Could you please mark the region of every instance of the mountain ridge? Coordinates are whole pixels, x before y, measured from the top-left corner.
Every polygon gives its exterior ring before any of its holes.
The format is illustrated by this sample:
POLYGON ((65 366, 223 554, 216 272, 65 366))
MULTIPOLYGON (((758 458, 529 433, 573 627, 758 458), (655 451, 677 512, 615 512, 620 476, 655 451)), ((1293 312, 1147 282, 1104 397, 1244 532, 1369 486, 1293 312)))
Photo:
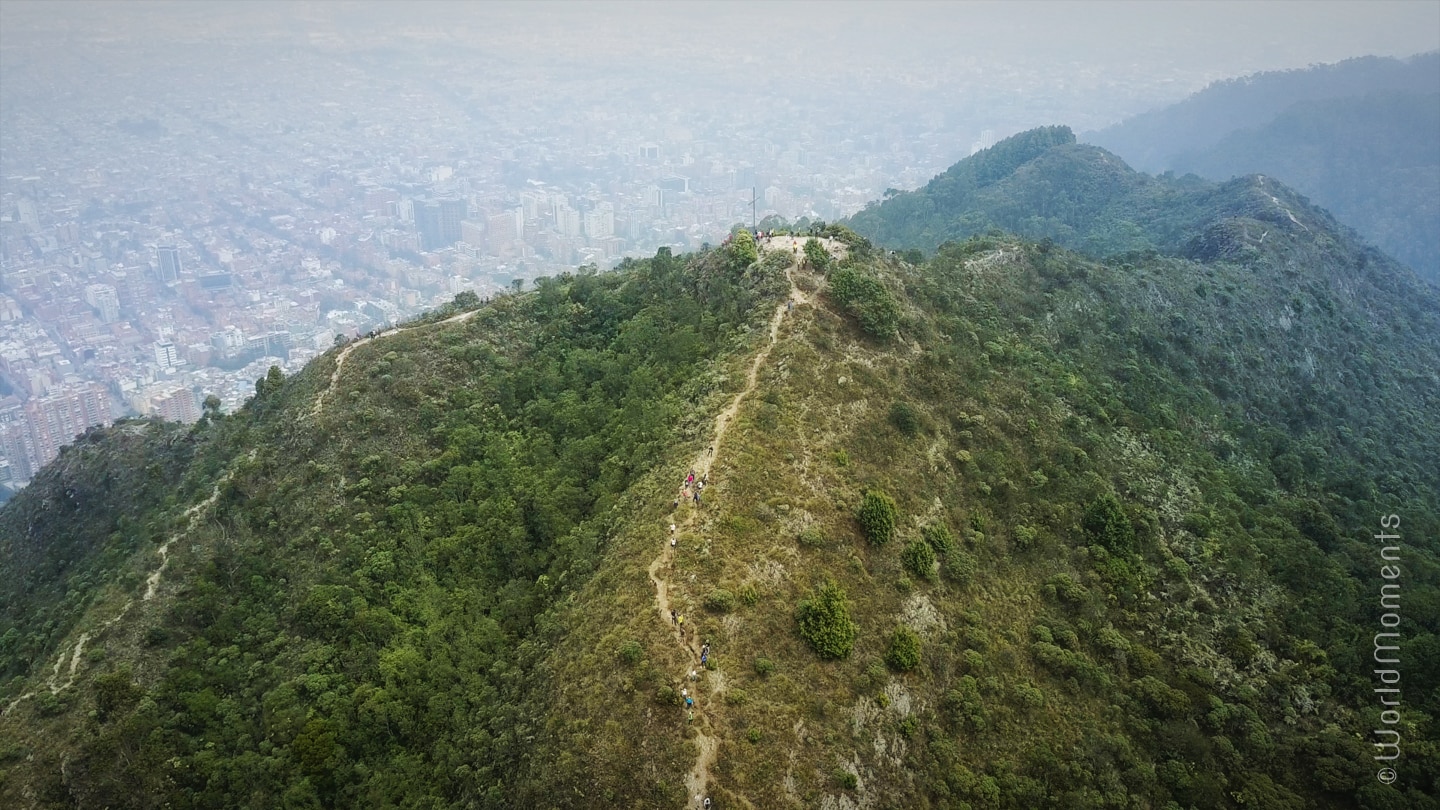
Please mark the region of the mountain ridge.
POLYGON ((5 581, 28 584, 0 613, 0 700, 42 690, 0 718, 0 797, 19 806, 574 806, 677 807, 704 789, 719 807, 1182 806, 1431 807, 1440 758, 1430 746, 1440 677, 1439 574, 1440 484, 1427 449, 1440 443, 1440 296, 1269 177, 1170 190, 1053 130, 1019 166, 1038 178, 1050 164, 1109 172, 1113 209, 1155 210, 1148 229, 1170 245, 1088 259, 1055 243, 991 234, 942 239, 922 265, 879 250, 843 225, 824 230, 830 241, 749 239, 683 258, 664 251, 610 274, 573 273, 485 304, 462 300, 418 325, 330 352, 295 377, 262 380, 245 411, 192 427, 135 422, 96 432, 0 511, 5 581), (1378 722, 1368 677, 1376 514, 1404 515, 1407 757, 1400 786, 1376 784, 1363 735, 1378 722), (702 668, 664 615, 660 594, 711 649, 702 668), (700 505, 674 503, 691 468, 707 480, 700 505), (49 693, 54 662, 77 667, 75 680, 49 693), (23 535, 40 556, 8 556, 23 535), (680 690, 699 703, 692 727, 680 690), (132 488, 159 461, 150 489, 132 488))

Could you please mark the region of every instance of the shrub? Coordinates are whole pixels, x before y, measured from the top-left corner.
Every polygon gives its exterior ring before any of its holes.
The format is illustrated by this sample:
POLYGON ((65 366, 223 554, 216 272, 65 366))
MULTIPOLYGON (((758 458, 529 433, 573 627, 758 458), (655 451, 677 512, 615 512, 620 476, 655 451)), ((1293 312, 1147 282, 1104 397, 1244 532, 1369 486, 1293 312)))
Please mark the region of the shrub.
POLYGON ((767 676, 773 673, 775 669, 775 665, 771 659, 764 657, 757 657, 754 662, 754 669, 757 674, 761 676, 767 676))
POLYGON ((833 777, 837 785, 843 789, 850 790, 856 789, 858 785, 858 779, 857 775, 842 768, 838 768, 833 772, 833 777))
POLYGON ((618 648, 618 656, 625 663, 633 666, 639 663, 643 657, 643 648, 639 642, 632 639, 625 642, 618 648))
POLYGON ((1032 527, 1025 525, 1020 525, 1015 530, 1013 538, 1013 544, 1016 549, 1021 551, 1025 551, 1033 548, 1038 536, 1037 530, 1032 527))
POLYGON ((740 599, 742 603, 748 606, 753 606, 758 603, 759 596, 758 591, 753 584, 745 584, 740 591, 740 599))
POLYGON ((936 523, 924 528, 923 535, 925 540, 937 554, 949 554, 955 547, 955 537, 946 523, 936 523))
POLYGON ((719 613, 725 613, 734 609, 736 601, 734 594, 730 591, 725 589, 715 589, 710 592, 704 600, 704 604, 707 609, 719 613))
POLYGON ((823 530, 818 526, 812 526, 803 530, 798 537, 800 545, 810 548, 821 548, 825 546, 826 540, 823 530))
POLYGON ((750 743, 757 744, 762 740, 762 732, 756 727, 751 727, 747 732, 747 738, 750 743))
POLYGON ((885 493, 873 490, 865 493, 858 515, 858 519, 864 532, 869 540, 876 545, 883 545, 893 538, 897 512, 895 502, 885 493))
POLYGON ((978 681, 970 675, 965 675, 958 680, 955 688, 948 691, 944 698, 944 707, 949 718, 953 724, 966 727, 978 731, 986 726, 983 700, 980 694, 978 681))
POLYGON ((921 424, 919 416, 912 405, 902 401, 897 401, 892 404, 889 413, 889 420, 894 427, 907 437, 913 437, 920 432, 921 424))
POLYGON ((848 605, 844 591, 832 581, 827 581, 797 605, 796 618, 801 636, 824 658, 838 659, 847 657, 852 650, 857 629, 849 614, 848 605))
POLYGON ((973 579, 976 569, 976 564, 973 556, 965 552, 956 551, 947 555, 943 567, 943 571, 946 578, 960 585, 966 585, 973 579))
POLYGON ((863 330, 874 337, 887 338, 894 335, 898 329, 900 317, 900 308, 894 297, 879 279, 870 274, 852 267, 843 267, 831 274, 830 290, 833 296, 849 313, 857 318, 863 330))
POLYGON ((1088 589, 1078 583, 1068 573, 1059 573, 1054 576, 1046 583, 1044 590, 1047 595, 1072 604, 1078 604, 1084 601, 1088 596, 1088 589))
POLYGON ((936 560, 935 552, 925 540, 913 540, 904 550, 901 555, 902 561, 905 567, 919 579, 933 579, 936 560))
POLYGON ((1045 696, 1043 691, 1028 681, 1015 684, 1012 690, 1013 694, 1013 701, 1023 707, 1033 709, 1042 707, 1045 703, 1045 696))
POLYGON ((889 648, 886 654, 886 663, 897 671, 909 671, 915 668, 920 662, 921 642, 917 634, 909 628, 904 626, 898 626, 892 635, 889 648))
POLYGON ((678 694, 673 687, 666 685, 661 685, 656 692, 655 699, 658 704, 664 706, 673 706, 678 704, 679 700, 678 694))

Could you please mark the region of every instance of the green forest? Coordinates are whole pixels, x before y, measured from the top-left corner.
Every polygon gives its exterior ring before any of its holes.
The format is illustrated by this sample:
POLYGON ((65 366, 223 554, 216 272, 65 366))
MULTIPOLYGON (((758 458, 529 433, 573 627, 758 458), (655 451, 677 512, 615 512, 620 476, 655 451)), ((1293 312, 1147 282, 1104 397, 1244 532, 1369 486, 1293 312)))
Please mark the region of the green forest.
POLYGON ((1440 469, 1440 295, 1277 180, 1151 179, 1055 127, 1007 141, 842 224, 680 256, 665 251, 604 274, 586 268, 483 303, 469 296, 396 332, 333 350, 290 379, 272 372, 243 411, 184 426, 135 419, 89 433, 0 511, 0 804, 43 808, 684 807, 696 772, 717 808, 1431 808, 1440 806, 1440 469), (1394 724, 1377 698, 1373 638, 1398 632, 1403 703, 1394 724), (1377 781, 1372 730, 1393 727, 1403 742, 1394 785, 1377 781), (1383 606, 1380 533, 1397 534, 1401 610, 1383 606), (708 461, 703 503, 675 497, 695 457, 708 461))
POLYGON ((1268 72, 1216 83, 1176 104, 1142 114, 1100 131, 1086 134, 1083 139, 1111 151, 1142 171, 1192 173, 1216 182, 1251 173, 1273 176, 1326 208, 1368 240, 1436 284, 1440 284, 1440 216, 1435 202, 1440 196, 1440 55, 1434 52, 1403 59, 1368 57, 1295 70, 1268 72))

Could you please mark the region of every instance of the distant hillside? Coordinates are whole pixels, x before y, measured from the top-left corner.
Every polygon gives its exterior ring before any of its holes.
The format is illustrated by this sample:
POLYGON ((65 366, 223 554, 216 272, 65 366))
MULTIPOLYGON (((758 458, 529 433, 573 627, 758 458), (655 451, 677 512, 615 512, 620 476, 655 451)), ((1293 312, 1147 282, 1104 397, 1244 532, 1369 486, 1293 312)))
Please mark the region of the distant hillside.
MULTIPOLYGON (((1067 127, 1048 127, 1017 135, 959 162, 918 190, 898 193, 857 213, 846 224, 885 247, 931 251, 943 244, 998 230, 1053 243, 1099 258, 1128 252, 1155 251, 1181 256, 1210 257, 1205 234, 1217 223, 1243 216, 1261 226, 1254 236, 1263 239, 1268 225, 1290 228, 1292 211, 1311 208, 1305 199, 1271 177, 1251 176, 1216 185, 1196 177, 1153 176, 1135 171, 1114 155, 1098 147, 1077 143, 1067 127)), ((1328 232, 1346 230, 1323 211, 1310 210, 1328 232)))
POLYGON ((1216 84, 1181 103, 1134 118, 1084 138, 1119 155, 1145 171, 1191 172, 1216 181, 1256 172, 1276 177, 1334 213, 1341 221, 1436 284, 1440 284, 1440 104, 1440 53, 1403 60, 1366 58, 1299 71, 1268 73, 1216 84))
POLYGON ((1106 129, 1085 134, 1084 140, 1110 150, 1141 171, 1156 173, 1173 168, 1176 157, 1210 148, 1235 131, 1263 127, 1298 102, 1382 94, 1428 94, 1440 90, 1440 51, 1404 59, 1365 57, 1302 69, 1266 72, 1214 83, 1179 103, 1141 114, 1106 129))
MULTIPOLYGON (((1008 235, 951 238, 923 265, 902 261, 837 225, 823 242, 781 238, 757 249, 746 233, 716 251, 627 262, 613 274, 569 273, 484 304, 465 297, 423 321, 330 351, 294 377, 267 376, 243 411, 185 428, 137 421, 90 433, 0 512, 0 807, 51 808, 682 808, 704 793, 715 809, 1010 808, 1440 809, 1440 466, 1440 294, 1277 182, 1256 176, 1221 185, 1156 181, 1057 128, 1001 145, 902 201, 950 223, 943 205, 1052 184, 1037 221, 1164 248, 1097 259, 1008 235), (1385 725, 1373 678, 1381 558, 1373 535, 1393 527, 1402 569, 1403 757, 1393 786, 1376 780, 1372 731, 1385 725)), ((997 218, 1026 220, 1018 197, 997 218)))
POLYGON ((1174 156, 1171 169, 1217 179, 1252 173, 1266 173, 1281 179, 1325 207, 1372 242, 1440 285, 1440 93, 1379 95, 1299 102, 1262 127, 1233 132, 1205 150, 1174 156))

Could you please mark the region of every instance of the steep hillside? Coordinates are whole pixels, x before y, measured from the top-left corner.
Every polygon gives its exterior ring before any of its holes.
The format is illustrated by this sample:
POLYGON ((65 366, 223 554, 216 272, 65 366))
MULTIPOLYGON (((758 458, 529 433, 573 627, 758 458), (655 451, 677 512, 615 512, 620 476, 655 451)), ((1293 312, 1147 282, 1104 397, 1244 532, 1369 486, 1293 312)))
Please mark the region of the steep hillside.
POLYGON ((1422 276, 1440 285, 1440 93, 1356 97, 1297 103, 1262 127, 1236 131, 1204 150, 1175 156, 1168 168, 1219 180, 1250 173, 1270 173, 1307 195, 1391 255, 1408 264, 1422 276))
POLYGON ((1136 117, 1108 129, 1084 136, 1086 141, 1108 149, 1144 171, 1191 173, 1219 182, 1252 172, 1274 176, 1334 213, 1342 221, 1437 285, 1440 279, 1440 113, 1440 52, 1403 60, 1368 58, 1294 71, 1260 74, 1214 85, 1178 104, 1136 117))
MULTIPOLYGON (((576 275, 334 352, 292 380, 267 379, 246 411, 188 431, 179 487, 129 503, 83 500, 76 547, 91 549, 93 600, 6 666, 21 674, 3 686, 0 801, 36 807, 681 807, 709 795, 717 808, 1134 807, 1436 807, 1440 690, 1440 510, 1440 298, 1279 185, 1253 178, 1204 190, 1208 222, 1172 210, 1176 256, 1135 253, 1104 262, 1009 236, 952 241, 922 266, 887 257, 841 226, 822 240, 748 240, 683 260, 663 254, 608 275, 576 275), (1379 783, 1369 735, 1386 723, 1371 680, 1382 560, 1374 537, 1390 515, 1404 572, 1400 781, 1379 783), (105 529, 126 508, 148 532, 105 529)), ((67 480, 54 474, 0 510, 0 543, 11 545, 67 480)), ((5 577, 28 576, 43 593, 64 575, 8 556, 5 577)), ((99 432, 95 452, 122 458, 127 437, 159 431, 99 432)), ((3 615, 23 628, 49 607, 23 597, 3 615)), ((1067 151, 1107 159, 1062 137, 1022 163, 1067 151)))

